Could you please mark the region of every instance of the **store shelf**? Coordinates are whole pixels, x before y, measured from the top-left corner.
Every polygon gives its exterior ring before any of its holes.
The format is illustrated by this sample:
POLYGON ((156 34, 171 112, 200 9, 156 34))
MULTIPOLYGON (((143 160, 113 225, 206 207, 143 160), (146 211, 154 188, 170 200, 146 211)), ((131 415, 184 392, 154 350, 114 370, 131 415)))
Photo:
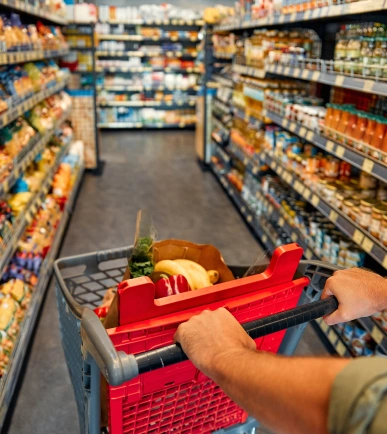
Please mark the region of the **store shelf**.
MULTIPOLYGON (((137 66, 139 67, 125 67, 119 68, 115 67, 103 68, 99 68, 97 67, 96 71, 99 72, 110 73, 108 72, 115 73, 126 73, 155 72, 159 72, 163 71, 169 73, 200 73, 200 69, 196 67, 180 68, 164 67, 166 68, 158 67, 137 66)), ((91 71, 74 71, 82 74, 85 73, 91 73, 91 71)))
POLYGON ((159 85, 152 86, 134 85, 108 85, 110 86, 100 85, 102 86, 97 86, 97 90, 113 91, 117 91, 119 92, 123 91, 130 92, 153 91, 181 91, 183 92, 193 90, 197 91, 200 88, 197 85, 184 88, 177 88, 169 86, 159 85))
POLYGON ((97 104, 100 107, 134 107, 138 108, 147 107, 152 107, 174 109, 178 109, 191 108, 196 105, 196 101, 180 102, 175 102, 169 101, 171 102, 151 101, 111 101, 107 102, 101 102, 97 104))
POLYGON ((195 123, 187 123, 183 122, 175 124, 144 124, 140 122, 135 123, 133 122, 111 122, 109 123, 99 123, 97 128, 110 129, 165 129, 190 128, 195 127, 195 123))
POLYGON ((310 130, 295 122, 289 120, 270 111, 267 111, 267 116, 276 124, 288 130, 318 147, 348 162, 352 165, 368 173, 386 183, 387 177, 387 165, 382 162, 372 158, 348 146, 336 142, 318 134, 310 130))
POLYGON ((275 250, 276 246, 276 242, 254 216, 242 198, 240 194, 230 183, 227 179, 217 168, 213 163, 210 163, 210 168, 215 176, 222 186, 227 194, 243 217, 246 222, 253 232, 262 243, 271 253, 275 250))
POLYGON ((33 6, 26 3, 22 1, 16 0, 0 0, 0 5, 7 7, 15 11, 23 12, 33 16, 41 18, 50 21, 54 23, 63 25, 67 23, 67 19, 59 15, 46 10, 41 6, 33 6))
MULTIPOLYGON (((255 117, 248 114, 243 110, 241 108, 237 107, 234 105, 232 109, 233 109, 233 115, 243 120, 249 124, 251 128, 252 127, 258 130, 261 130, 264 124, 265 123, 261 120, 260 120, 255 117)), ((265 112, 261 115, 265 116, 265 112)))
POLYGON ((349 75, 344 75, 330 70, 330 66, 325 68, 323 61, 315 61, 316 66, 322 63, 322 66, 318 67, 323 70, 315 70, 307 69, 304 63, 301 63, 297 66, 285 66, 278 64, 267 65, 266 70, 256 70, 253 68, 240 65, 233 65, 238 70, 248 71, 242 74, 256 76, 251 74, 251 72, 256 73, 264 72, 263 78, 267 72, 268 73, 310 81, 317 82, 333 86, 385 96, 387 95, 387 81, 380 81, 370 78, 353 77, 349 75))
POLYGON ((227 132, 230 132, 230 128, 229 128, 222 122, 217 118, 214 116, 212 116, 212 121, 215 127, 216 127, 227 132))
POLYGON ((96 55, 100 57, 143 57, 147 58, 165 56, 169 58, 196 58, 198 53, 197 52, 169 51, 145 51, 141 50, 131 51, 121 51, 105 50, 107 51, 97 50, 96 55))
POLYGON ((267 72, 269 72, 265 69, 260 69, 248 66, 238 64, 234 63, 232 66, 232 71, 239 74, 244 75, 245 75, 257 78, 263 78, 265 77, 267 72))
POLYGON ((68 79, 64 79, 63 81, 57 82, 38 92, 24 99, 23 101, 16 105, 11 107, 0 115, 0 128, 5 126, 20 116, 40 102, 52 95, 62 90, 66 85, 68 79))
POLYGON ((369 232, 363 229, 351 219, 337 208, 330 204, 319 194, 310 190, 298 177, 290 172, 268 151, 264 151, 259 154, 259 158, 268 165, 284 180, 326 217, 340 230, 354 241, 359 246, 385 268, 387 269, 387 248, 375 238, 370 235, 369 232))
POLYGON ((300 12, 296 12, 289 14, 274 14, 270 16, 256 20, 236 21, 230 24, 220 25, 214 27, 214 31, 226 31, 265 27, 273 25, 273 26, 292 23, 308 22, 312 20, 325 19, 368 13, 376 12, 385 10, 386 6, 385 0, 365 0, 339 5, 335 5, 312 9, 300 12))
POLYGON ((16 158, 15 156, 14 165, 9 174, 0 185, 0 197, 7 193, 8 193, 16 181, 25 170, 32 162, 35 158, 45 147, 50 140, 55 131, 66 119, 69 113, 65 112, 55 124, 53 128, 47 131, 42 136, 37 132, 37 137, 32 140, 21 152, 16 158))
POLYGON ((126 35, 104 34, 98 34, 98 39, 101 40, 127 41, 138 42, 177 42, 181 43, 190 42, 197 42, 199 41, 198 37, 191 37, 187 38, 175 36, 170 37, 166 37, 154 36, 150 38, 145 37, 141 35, 130 35, 124 34, 126 35))
POLYGON ((231 107, 230 107, 223 102, 221 101, 216 97, 214 97, 213 102, 214 107, 216 107, 220 110, 226 114, 230 114, 231 112, 231 107))
POLYGON ((377 321, 372 319, 371 317, 366 317, 358 319, 359 323, 369 332, 372 338, 383 350, 387 355, 387 332, 383 330, 383 328, 379 325, 377 321))
POLYGON ((0 53, 0 65, 7 65, 27 62, 31 61, 42 60, 50 58, 54 58, 64 56, 69 53, 69 49, 65 49, 63 50, 44 50, 24 51, 4 53, 0 53))
POLYGON ((6 415, 11 403, 12 397, 16 387, 23 363, 25 357, 28 350, 35 324, 43 302, 45 293, 51 277, 53 267, 53 263, 58 253, 65 231, 68 222, 82 181, 84 170, 82 166, 78 171, 78 175, 59 224, 51 247, 43 262, 39 275, 38 283, 33 293, 30 304, 20 327, 20 331, 16 340, 13 352, 10 359, 8 372, 0 379, 0 429, 3 427, 6 415))
POLYGON ((22 234, 27 226, 31 221, 37 210, 41 204, 50 188, 54 176, 62 158, 68 150, 69 146, 63 146, 57 156, 54 165, 49 169, 38 191, 34 194, 23 212, 18 215, 12 229, 12 232, 9 239, 5 240, 5 246, 0 252, 0 278, 4 272, 4 268, 9 262, 17 248, 18 242, 22 234))
POLYGON ((211 79, 220 84, 224 86, 233 88, 234 84, 233 80, 231 78, 227 78, 223 76, 217 74, 213 74, 211 79))
POLYGON ((322 318, 314 321, 314 323, 318 327, 320 332, 324 335, 329 342, 337 353, 339 355, 346 358, 352 358, 353 356, 349 346, 345 342, 340 335, 339 331, 333 326, 328 326, 322 318))
POLYGON ((214 56, 216 59, 231 60, 234 58, 234 54, 228 53, 216 53, 215 51, 214 56))
POLYGON ((101 20, 100 18, 99 22, 103 23, 114 24, 120 24, 133 26, 137 25, 160 26, 171 26, 169 25, 178 26, 189 26, 202 27, 204 24, 204 20, 190 20, 176 19, 154 20, 144 20, 140 19, 128 21, 124 20, 101 20))

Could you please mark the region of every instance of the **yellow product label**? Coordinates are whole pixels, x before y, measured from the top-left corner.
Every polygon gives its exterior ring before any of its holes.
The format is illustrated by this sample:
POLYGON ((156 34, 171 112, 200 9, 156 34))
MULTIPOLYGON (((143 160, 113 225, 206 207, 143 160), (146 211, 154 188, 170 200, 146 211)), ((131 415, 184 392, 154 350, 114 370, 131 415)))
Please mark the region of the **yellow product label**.
POLYGON ((362 248, 368 253, 370 253, 374 245, 373 241, 368 238, 369 237, 364 237, 364 239, 362 243, 362 248))
POLYGON ((364 159, 362 166, 363 171, 364 171, 370 174, 372 171, 374 166, 374 162, 368 159, 364 159))
POLYGON ((360 230, 356 229, 352 237, 353 241, 358 244, 361 245, 362 241, 363 241, 364 235, 360 230))

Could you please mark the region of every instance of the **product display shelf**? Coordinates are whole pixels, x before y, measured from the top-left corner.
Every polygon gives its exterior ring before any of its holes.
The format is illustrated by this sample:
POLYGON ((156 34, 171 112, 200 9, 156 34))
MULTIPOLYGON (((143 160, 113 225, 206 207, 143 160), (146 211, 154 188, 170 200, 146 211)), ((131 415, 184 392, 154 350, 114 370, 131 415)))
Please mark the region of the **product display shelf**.
POLYGON ((225 102, 221 101, 218 97, 214 97, 213 103, 214 107, 218 108, 220 110, 224 113, 226 114, 230 114, 231 112, 231 107, 226 104, 225 102))
POLYGON ((34 193, 24 211, 20 213, 16 218, 9 238, 4 240, 4 245, 2 249, 0 249, 0 277, 2 276, 5 267, 9 262, 17 248, 18 242, 25 229, 30 222, 49 191, 53 178, 60 163, 61 158, 68 152, 69 145, 62 147, 56 158, 55 162, 46 174, 42 182, 38 191, 34 193))
POLYGON ((4 112, 0 116, 0 128, 5 126, 29 110, 34 106, 48 97, 64 89, 66 85, 67 81, 67 77, 62 80, 49 85, 48 87, 35 93, 31 96, 26 97, 22 102, 19 102, 9 108, 4 112))
POLYGON ((98 40, 113 40, 122 41, 145 42, 179 42, 183 43, 190 42, 197 42, 200 40, 196 37, 191 37, 187 38, 175 36, 169 37, 163 37, 155 36, 148 38, 141 35, 137 35, 115 34, 98 34, 98 40))
POLYGON ((221 24, 214 27, 214 31, 228 31, 279 25, 293 23, 308 22, 312 20, 317 20, 333 18, 338 18, 345 15, 346 16, 368 13, 373 13, 385 10, 387 5, 385 0, 361 0, 356 2, 346 3, 339 5, 332 4, 332 5, 298 12, 294 12, 289 14, 273 14, 266 17, 254 20, 236 20, 229 24, 221 24))
POLYGON ((259 153, 259 158, 265 163, 302 196, 333 223, 342 232, 354 241, 360 247, 387 270, 387 247, 351 219, 336 207, 325 200, 320 194, 313 191, 308 187, 304 185, 303 181, 294 174, 289 171, 272 155, 271 151, 267 151, 259 153))
POLYGON ((179 129, 188 128, 194 128, 196 124, 192 123, 188 123, 182 122, 174 124, 170 124, 160 123, 150 124, 139 122, 111 122, 107 123, 99 123, 97 128, 118 129, 172 129, 181 128, 179 129))
MULTIPOLYGON (((281 208, 276 208, 264 194, 262 190, 257 193, 257 198, 266 205, 266 211, 264 215, 277 222, 283 231, 290 237, 292 241, 298 243, 304 250, 304 257, 308 259, 315 259, 319 260, 320 258, 308 244, 307 240, 301 232, 290 224, 281 208)), ((324 321, 316 321, 315 325, 330 343, 334 351, 339 355, 345 357, 352 357, 352 353, 350 347, 343 340, 336 328, 327 326, 324 321)), ((263 229, 260 231, 256 228, 252 226, 253 231, 264 245, 267 248, 272 252, 275 247, 275 242, 263 229)), ((228 154, 221 146, 215 145, 218 154, 227 165, 233 157, 233 154, 238 154, 237 158, 241 160, 243 152, 237 153, 237 147, 231 147, 228 154)), ((212 164, 211 168, 223 186, 228 195, 228 182, 226 178, 222 176, 216 166, 212 164)), ((373 338, 377 343, 381 342, 380 336, 374 332, 373 338)), ((253 220, 246 221, 250 226, 253 220)), ((241 214, 245 217, 245 213, 240 209, 241 214)), ((237 207, 235 200, 230 196, 237 207)), ((367 322, 373 320, 366 318, 367 322)), ((257 173, 258 169, 253 171, 257 173)))
POLYGON ((229 132, 230 130, 230 128, 226 126, 223 122, 213 115, 212 118, 212 122, 214 126, 226 132, 229 132))
POLYGON ((196 58, 198 54, 196 51, 191 52, 175 51, 146 51, 142 50, 130 51, 115 51, 111 50, 107 51, 100 51, 96 51, 96 55, 102 57, 141 57, 148 58, 160 56, 165 56, 169 58, 196 58))
MULTIPOLYGON (((110 73, 108 72, 115 73, 129 73, 152 72, 159 72, 163 71, 169 73, 174 73, 178 74, 183 73, 195 73, 200 74, 200 69, 196 67, 181 68, 177 68, 167 67, 163 68, 157 67, 159 68, 148 66, 150 67, 144 66, 140 67, 116 67, 100 68, 100 67, 96 69, 97 72, 110 73)), ((73 72, 83 74, 87 73, 91 73, 91 71, 71 71, 73 72)))
MULTIPOLYGON (((233 106, 232 108, 233 112, 234 116, 235 116, 243 120, 249 124, 249 126, 254 128, 258 130, 262 130, 261 129, 264 124, 264 122, 256 117, 246 113, 245 110, 242 109, 234 105, 233 106)), ((265 116, 265 113, 262 113, 262 116, 265 116)))
POLYGON ((3 427, 5 418, 11 402, 18 380, 24 359, 26 355, 34 328, 51 276, 53 268, 53 263, 56 258, 60 248, 68 221, 72 212, 79 189, 82 182, 84 169, 80 167, 70 196, 66 205, 59 224, 56 230, 55 237, 48 253, 43 262, 40 270, 38 283, 33 293, 30 304, 23 320, 12 355, 11 355, 8 372, 0 379, 0 429, 3 427))
POLYGON ((266 114, 273 122, 282 127, 313 144, 358 168, 368 173, 384 182, 387 180, 387 164, 384 163, 343 144, 327 138, 311 130, 306 128, 301 125, 282 116, 280 116, 271 111, 267 111, 266 114))
POLYGON ((0 65, 7 65, 27 62, 46 59, 59 57, 67 55, 69 52, 68 48, 61 50, 43 50, 23 51, 3 53, 0 53, 0 65))
POLYGON ((216 166, 216 165, 210 162, 210 167, 213 173, 224 189, 227 194, 243 217, 246 222, 253 232, 262 243, 266 249, 267 249, 272 253, 275 249, 277 245, 275 240, 274 240, 269 232, 267 232, 265 228, 259 224, 259 222, 255 219, 253 214, 245 203, 240 194, 230 183, 227 179, 216 166))
POLYGON ((67 23, 67 19, 65 17, 46 10, 40 5, 33 6, 23 1, 17 0, 0 0, 0 6, 4 6, 13 10, 25 13, 51 22, 56 24, 63 25, 67 23))
POLYGON ((269 73, 292 78, 316 82, 337 87, 360 91, 367 93, 376 94, 383 96, 387 96, 387 81, 371 77, 366 77, 346 75, 333 71, 333 61, 313 60, 309 60, 319 69, 310 69, 306 68, 307 59, 293 66, 288 66, 280 64, 271 64, 262 69, 257 68, 236 63, 232 65, 232 70, 236 73, 257 78, 264 78, 269 73))
POLYGON ((211 79, 216 82, 224 86, 226 86, 232 88, 233 88, 234 84, 233 80, 231 78, 225 77, 221 75, 217 74, 213 74, 211 79))
POLYGON ((150 86, 138 85, 98 85, 97 90, 116 91, 138 92, 145 91, 193 91, 191 90, 197 91, 200 87, 196 85, 183 88, 177 88, 169 86, 159 85, 150 86))
POLYGON ((97 106, 104 107, 136 107, 140 108, 145 107, 154 107, 166 109, 179 109, 192 108, 197 103, 193 99, 187 102, 181 101, 173 102, 175 101, 168 101, 164 102, 160 101, 113 101, 99 102, 97 106))
POLYGON ((0 196, 8 193, 16 181, 19 177, 31 163, 35 158, 44 148, 51 138, 56 129, 67 119, 69 112, 65 112, 55 123, 53 128, 45 132, 43 135, 38 133, 24 149, 14 158, 14 165, 9 174, 0 184, 0 196))
POLYGON ((154 20, 145 20, 139 19, 130 21, 122 20, 109 20, 111 19, 105 20, 101 19, 98 21, 102 23, 113 24, 121 24, 131 26, 143 25, 148 26, 192 26, 201 27, 204 25, 204 21, 199 19, 195 20, 174 19, 154 20))

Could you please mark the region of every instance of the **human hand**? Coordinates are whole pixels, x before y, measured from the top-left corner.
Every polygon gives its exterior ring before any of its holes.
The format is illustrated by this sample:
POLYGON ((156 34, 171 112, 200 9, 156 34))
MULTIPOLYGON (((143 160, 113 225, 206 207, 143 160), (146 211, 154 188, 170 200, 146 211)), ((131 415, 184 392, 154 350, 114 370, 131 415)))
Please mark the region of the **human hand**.
POLYGON ((223 308, 220 308, 215 311, 205 310, 198 315, 191 317, 189 321, 181 324, 178 328, 174 337, 174 341, 179 343, 187 356, 197 368, 210 378, 214 379, 218 370, 218 363, 227 363, 227 358, 236 356, 239 352, 248 350, 252 351, 256 351, 256 343, 248 335, 230 312, 223 308))
POLYGON ((387 280, 375 273, 357 268, 350 268, 352 269, 340 270, 334 272, 333 276, 328 279, 325 285, 321 298, 323 299, 329 296, 333 295, 338 299, 339 305, 337 310, 324 318, 326 323, 330 325, 336 324, 340 322, 346 322, 355 319, 368 316, 387 308, 387 280))

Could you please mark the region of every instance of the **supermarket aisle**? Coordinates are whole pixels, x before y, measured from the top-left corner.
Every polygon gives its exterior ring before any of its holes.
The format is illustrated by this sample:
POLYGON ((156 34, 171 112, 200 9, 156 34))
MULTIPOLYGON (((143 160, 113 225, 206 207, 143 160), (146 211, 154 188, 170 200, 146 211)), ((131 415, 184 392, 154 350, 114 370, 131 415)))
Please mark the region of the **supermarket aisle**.
MULTIPOLYGON (((172 237, 188 239, 200 243, 212 243, 221 250, 227 262, 233 264, 250 264, 263 252, 211 173, 203 173, 197 165, 193 148, 194 132, 116 132, 103 134, 105 169, 103 177, 86 176, 60 256, 65 256, 122 246, 133 242, 137 209, 147 207, 152 211, 159 239, 172 237)), ((74 398, 61 347, 53 283, 45 303, 11 422, 9 434, 28 434, 32 431, 42 434, 65 433, 78 433, 78 425, 74 398)), ((308 330, 300 348, 301 353, 323 353, 324 349, 312 331, 308 330)))

